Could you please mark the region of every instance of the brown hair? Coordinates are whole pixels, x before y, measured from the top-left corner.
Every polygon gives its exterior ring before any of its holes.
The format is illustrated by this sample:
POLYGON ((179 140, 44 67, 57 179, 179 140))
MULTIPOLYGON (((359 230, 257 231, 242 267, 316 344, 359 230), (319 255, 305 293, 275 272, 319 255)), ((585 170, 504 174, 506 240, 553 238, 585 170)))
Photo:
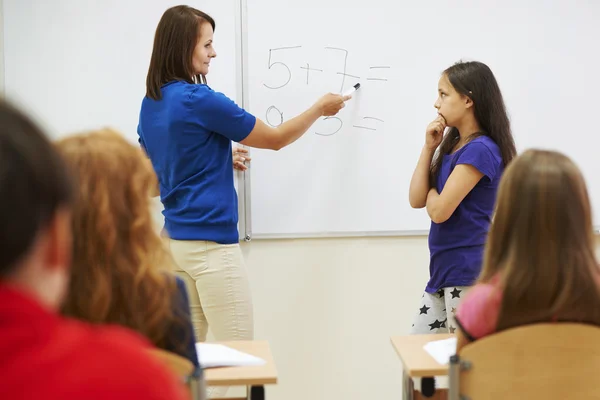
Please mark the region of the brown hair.
POLYGON ((491 228, 486 246, 483 269, 479 281, 488 282, 497 276, 500 280, 503 296, 497 327, 500 330, 531 323, 557 321, 585 322, 600 325, 600 292, 598 286, 599 269, 595 258, 591 208, 584 178, 575 164, 566 156, 554 151, 528 150, 518 157, 509 165, 500 184, 495 218, 491 228))
POLYGON ((160 20, 156 29, 151 59, 146 82, 146 96, 155 100, 161 100, 161 87, 171 81, 178 80, 190 83, 201 82, 206 82, 205 76, 196 75, 193 66, 193 53, 198 40, 201 25, 208 22, 215 31, 215 21, 209 15, 191 7, 183 5, 179 5, 166 10, 160 20))
MULTIPOLYGON (((479 136, 484 135, 490 137, 499 147, 504 166, 508 165, 516 155, 516 148, 512 133, 508 115, 500 88, 491 69, 484 63, 473 61, 466 62, 460 61, 445 70, 444 73, 455 90, 462 96, 469 97, 473 102, 475 117, 482 131, 469 136, 469 141, 479 136)), ((430 168, 430 187, 436 187, 437 179, 443 160, 443 156, 450 153, 460 139, 460 134, 457 128, 452 127, 444 137, 440 145, 430 168)))
POLYGON ((4 101, 0 101, 0 195, 2 202, 0 209, 1 228, 0 233, 0 277, 5 277, 12 273, 17 264, 29 251, 38 233, 50 223, 59 209, 70 207, 72 202, 72 184, 63 161, 38 125, 20 111, 4 101))
POLYGON ((179 316, 174 314, 174 307, 176 285, 173 277, 166 272, 170 266, 171 258, 154 226, 150 210, 150 190, 156 183, 156 177, 149 161, 138 146, 131 144, 119 134, 108 129, 68 137, 57 142, 58 149, 75 176, 78 187, 73 217, 73 250, 72 275, 68 296, 64 304, 63 314, 97 324, 113 323, 130 328, 144 335, 158 347, 165 348, 168 327, 181 323, 179 316))

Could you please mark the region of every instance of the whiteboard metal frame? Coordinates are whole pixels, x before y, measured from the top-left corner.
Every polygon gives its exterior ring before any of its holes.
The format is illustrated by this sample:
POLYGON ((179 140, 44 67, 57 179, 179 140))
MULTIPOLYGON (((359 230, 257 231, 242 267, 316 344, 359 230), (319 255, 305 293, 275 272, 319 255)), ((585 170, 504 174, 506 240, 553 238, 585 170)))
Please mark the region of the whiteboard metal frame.
POLYGON ((318 232, 296 233, 285 233, 263 234, 255 234, 251 239, 262 240, 287 239, 293 239, 340 238, 358 238, 381 237, 414 237, 427 236, 430 232, 427 230, 408 230, 406 231, 367 231, 345 232, 318 232))
POLYGON ((4 98, 5 92, 5 65, 4 44, 4 13, 3 0, 0 0, 0 96, 4 98))
MULTIPOLYGON (((236 101, 241 108, 248 109, 248 99, 247 44, 247 0, 229 0, 235 2, 236 17, 236 57, 237 61, 236 70, 236 101)), ((245 171, 237 171, 238 185, 238 207, 240 240, 250 241, 252 236, 251 207, 251 189, 250 168, 245 171)))
MULTIPOLYGON (((284 240, 295 239, 322 239, 327 238, 331 239, 336 238, 357 238, 388 237, 419 237, 428 236, 429 232, 428 230, 409 230, 405 231, 368 231, 346 232, 318 232, 296 233, 285 233, 263 234, 255 234, 251 239, 262 240, 276 240, 280 239, 284 240)), ((593 231, 596 236, 600 235, 600 227, 594 227, 593 231)))

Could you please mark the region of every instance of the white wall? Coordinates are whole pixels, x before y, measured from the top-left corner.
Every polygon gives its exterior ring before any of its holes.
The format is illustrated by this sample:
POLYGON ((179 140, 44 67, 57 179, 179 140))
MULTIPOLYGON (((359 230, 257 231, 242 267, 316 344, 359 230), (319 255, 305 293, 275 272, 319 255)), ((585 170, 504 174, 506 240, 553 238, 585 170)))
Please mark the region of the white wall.
MULTIPOLYGON (((389 341, 389 336, 407 334, 428 276, 428 250, 426 237, 396 237, 392 238, 368 238, 281 240, 256 240, 242 245, 249 271, 254 299, 256 338, 270 341, 280 380, 278 385, 267 388, 267 395, 270 400, 401 399, 401 365, 389 341)), ((596 247, 600 252, 600 238, 596 247)))
POLYGON ((401 365, 389 341, 390 335, 407 334, 428 274, 428 253, 426 237, 404 237, 400 238, 365 238, 264 241, 257 240, 242 245, 249 271, 254 298, 256 338, 270 341, 281 383, 268 389, 268 398, 273 400, 401 398, 401 365))

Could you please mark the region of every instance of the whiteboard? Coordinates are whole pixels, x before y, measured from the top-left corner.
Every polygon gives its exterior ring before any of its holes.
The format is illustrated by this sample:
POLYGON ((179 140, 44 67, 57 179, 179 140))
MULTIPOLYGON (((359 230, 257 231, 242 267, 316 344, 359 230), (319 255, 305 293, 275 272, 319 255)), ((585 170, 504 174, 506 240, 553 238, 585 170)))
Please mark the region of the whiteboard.
MULTIPOLYGON (((600 2, 580 0, 568 2, 508 0, 498 4, 476 0, 418 2, 379 0, 307 0, 291 3, 274 0, 251 0, 247 10, 248 74, 247 86, 250 111, 275 126, 306 109, 326 91, 339 92, 359 81, 362 86, 336 119, 321 119, 296 143, 280 151, 254 150, 252 157, 252 237, 295 237, 328 235, 397 234, 425 233, 431 223, 425 211, 411 209, 408 202, 409 182, 423 144, 425 127, 436 115, 434 104, 439 76, 444 69, 460 59, 484 61, 494 72, 505 97, 518 150, 533 147, 557 149, 573 157, 585 174, 595 210, 600 208, 600 179, 596 178, 598 143, 595 120, 598 113, 600 55, 598 51, 600 2)), ((596 212, 594 220, 597 226, 600 221, 596 212)))
MULTIPOLYGON (((137 127, 141 101, 145 94, 145 82, 151 55, 155 29, 166 8, 182 3, 169 0, 51 0, 4 0, 4 51, 6 96, 36 116, 55 138, 78 131, 108 126, 118 129, 129 139, 137 143, 137 127)), ((240 1, 206 0, 192 0, 186 4, 207 12, 216 20, 215 43, 218 57, 211 62, 211 70, 208 79, 211 86, 235 100, 237 91, 236 12, 240 1)))
MULTIPOLYGON (((137 143, 137 127, 140 108, 145 92, 145 82, 151 55, 155 29, 164 11, 181 2, 160 0, 85 0, 4 0, 4 79, 6 96, 36 118, 54 139, 84 130, 110 126, 122 132, 128 140, 137 143)), ((218 56, 212 61, 208 82, 212 88, 241 103, 241 66, 240 60, 241 35, 240 0, 192 0, 186 4, 208 13, 216 20, 214 43, 218 56)), ((155 198, 154 210, 157 226, 163 226, 162 204, 155 198)), ((237 173, 235 183, 243 199, 245 186, 237 184, 242 174, 237 173)), ((245 203, 240 201, 240 216, 245 215, 245 203)), ((240 219, 240 231, 244 231, 244 220, 240 219)))

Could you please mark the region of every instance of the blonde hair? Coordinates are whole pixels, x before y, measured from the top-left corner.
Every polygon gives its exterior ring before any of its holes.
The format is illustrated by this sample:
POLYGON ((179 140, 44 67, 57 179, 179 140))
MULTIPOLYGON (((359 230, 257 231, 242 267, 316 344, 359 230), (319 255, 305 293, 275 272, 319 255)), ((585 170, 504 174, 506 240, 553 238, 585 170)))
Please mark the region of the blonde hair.
POLYGON ((180 319, 174 313, 173 302, 176 288, 173 277, 164 272, 170 268, 171 259, 154 227, 150 209, 150 191, 156 184, 156 177, 149 161, 140 148, 130 143, 118 133, 108 129, 75 135, 58 141, 56 146, 75 176, 77 187, 73 219, 74 250, 69 294, 63 308, 64 314, 93 323, 103 324, 112 323, 130 328, 144 335, 158 347, 165 347, 168 327, 180 319))
POLYGON ((584 178, 575 164, 565 155, 553 151, 529 150, 518 157, 509 165, 503 177, 499 188, 496 214, 490 230, 485 252, 483 269, 479 281, 488 282, 496 277, 500 278, 503 296, 497 327, 500 330, 535 322, 559 321, 586 322, 600 325, 600 292, 598 286, 598 265, 595 257, 591 207, 584 178))

